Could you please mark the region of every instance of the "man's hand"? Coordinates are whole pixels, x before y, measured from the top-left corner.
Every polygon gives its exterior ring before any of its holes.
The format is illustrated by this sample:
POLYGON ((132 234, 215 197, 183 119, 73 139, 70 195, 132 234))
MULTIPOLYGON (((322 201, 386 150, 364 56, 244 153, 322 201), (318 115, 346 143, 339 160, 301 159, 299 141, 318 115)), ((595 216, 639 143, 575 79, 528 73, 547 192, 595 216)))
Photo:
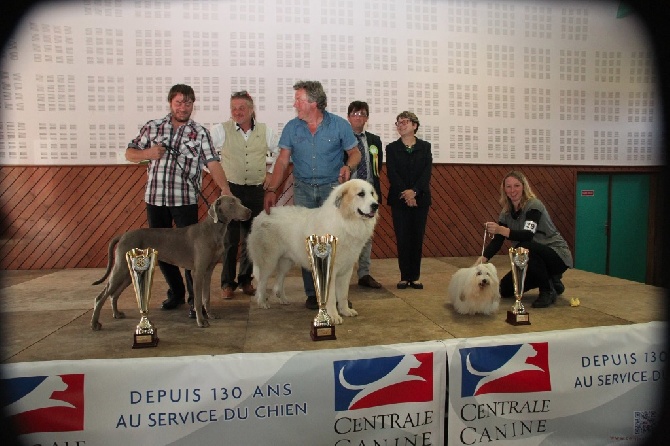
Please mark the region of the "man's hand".
POLYGON ((273 207, 276 205, 278 198, 276 191, 274 191, 266 190, 264 196, 264 209, 267 214, 270 214, 271 207, 273 207))
POLYGON ((227 196, 225 195, 231 196, 233 195, 229 187, 224 188, 226 189, 222 188, 221 191, 221 196, 227 196))
POLYGON ((340 170, 338 180, 339 183, 343 183, 349 180, 351 176, 351 171, 349 167, 350 166, 344 165, 340 170))
POLYGON ((161 145, 154 145, 149 148, 143 151, 143 154, 146 154, 145 158, 148 159, 153 160, 157 160, 162 158, 166 151, 165 147, 161 145))

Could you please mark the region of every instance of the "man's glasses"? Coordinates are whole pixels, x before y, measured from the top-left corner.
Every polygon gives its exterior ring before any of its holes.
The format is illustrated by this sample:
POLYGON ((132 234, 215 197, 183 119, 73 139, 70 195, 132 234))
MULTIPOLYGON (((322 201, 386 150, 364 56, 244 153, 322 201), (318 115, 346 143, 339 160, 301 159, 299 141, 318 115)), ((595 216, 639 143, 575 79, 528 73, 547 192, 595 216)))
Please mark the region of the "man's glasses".
POLYGON ((178 106, 185 106, 189 107, 193 105, 194 103, 194 102, 190 100, 185 100, 187 101, 175 101, 175 105, 178 106))
POLYGON ((395 126, 398 127, 402 125, 406 125, 410 123, 411 121, 408 119, 402 119, 395 122, 395 126))
POLYGON ((245 90, 241 90, 243 91, 235 92, 231 95, 231 99, 238 98, 242 98, 250 100, 252 100, 252 98, 249 93, 245 90))
POLYGON ((368 117, 368 115, 366 112, 362 111, 356 111, 358 112, 353 112, 349 114, 349 116, 358 117, 368 117))

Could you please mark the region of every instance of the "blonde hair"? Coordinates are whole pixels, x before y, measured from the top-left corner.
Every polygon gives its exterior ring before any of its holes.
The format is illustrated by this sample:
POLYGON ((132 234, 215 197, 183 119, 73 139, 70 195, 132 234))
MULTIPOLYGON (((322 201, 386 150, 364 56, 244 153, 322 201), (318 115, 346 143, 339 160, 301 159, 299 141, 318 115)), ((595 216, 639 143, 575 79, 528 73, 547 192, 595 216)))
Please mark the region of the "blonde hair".
POLYGON ((522 198, 520 203, 520 207, 523 208, 529 199, 537 197, 532 190, 530 185, 525 175, 518 171, 510 171, 503 177, 500 187, 500 194, 499 203, 501 204, 503 213, 511 213, 513 210, 513 205, 511 201, 507 196, 505 189, 505 182, 507 178, 511 177, 516 179, 523 185, 522 198))

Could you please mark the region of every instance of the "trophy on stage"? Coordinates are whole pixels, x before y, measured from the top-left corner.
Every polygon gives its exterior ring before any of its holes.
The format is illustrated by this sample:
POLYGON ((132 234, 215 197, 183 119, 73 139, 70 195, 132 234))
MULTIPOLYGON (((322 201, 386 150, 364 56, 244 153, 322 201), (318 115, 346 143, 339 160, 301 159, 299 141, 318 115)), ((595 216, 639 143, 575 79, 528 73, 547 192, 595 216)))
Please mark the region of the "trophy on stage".
POLYGON ((141 316, 140 322, 137 326, 134 335, 134 342, 132 348, 156 347, 159 340, 157 336, 157 328, 148 320, 149 304, 151 297, 151 290, 153 278, 153 274, 157 261, 158 251, 151 248, 144 249, 134 248, 126 253, 126 258, 130 272, 141 316))
POLYGON ((335 332, 335 327, 331 318, 327 312, 326 307, 329 297, 329 289, 334 263, 336 253, 337 237, 327 234, 323 236, 312 235, 306 238, 306 246, 308 255, 312 269, 312 272, 319 309, 317 316, 313 320, 310 333, 311 339, 315 341, 336 339, 335 332))
POLYGON ((524 285, 526 274, 526 269, 529 258, 529 250, 525 248, 509 248, 509 254, 511 265, 511 270, 513 278, 515 298, 516 299, 512 309, 507 311, 507 322, 513 325, 530 325, 529 314, 525 309, 521 301, 524 290, 524 285))

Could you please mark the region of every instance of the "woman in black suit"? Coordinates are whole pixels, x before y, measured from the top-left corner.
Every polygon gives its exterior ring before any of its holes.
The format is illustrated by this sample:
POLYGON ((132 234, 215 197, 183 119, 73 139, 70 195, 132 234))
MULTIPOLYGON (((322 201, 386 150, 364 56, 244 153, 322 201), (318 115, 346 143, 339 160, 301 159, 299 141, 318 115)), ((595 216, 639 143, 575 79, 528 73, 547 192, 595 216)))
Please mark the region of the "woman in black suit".
POLYGON ((400 135, 399 139, 386 146, 386 166, 390 185, 387 202, 391 207, 392 217, 397 246, 399 269, 402 277, 396 288, 403 289, 409 287, 422 290, 423 284, 419 283, 423 241, 429 208, 431 204, 430 182, 432 165, 431 143, 418 139, 415 135, 420 125, 419 120, 413 112, 404 111, 397 116, 395 125, 400 135))

